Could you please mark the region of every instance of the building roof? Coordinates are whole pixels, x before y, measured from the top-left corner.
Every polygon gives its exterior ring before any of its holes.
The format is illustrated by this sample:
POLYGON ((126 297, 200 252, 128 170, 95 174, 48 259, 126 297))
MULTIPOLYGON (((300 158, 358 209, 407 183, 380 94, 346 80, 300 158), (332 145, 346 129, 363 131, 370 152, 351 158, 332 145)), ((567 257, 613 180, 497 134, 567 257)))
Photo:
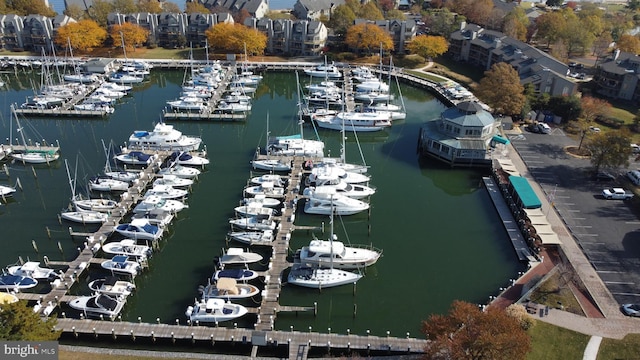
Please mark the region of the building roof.
POLYGON ((608 73, 621 75, 632 74, 639 74, 640 70, 640 56, 631 53, 623 52, 618 52, 616 57, 616 53, 598 66, 604 71, 608 73))
POLYGON ((343 0, 298 0, 298 4, 302 5, 306 9, 311 12, 315 12, 332 8, 332 6, 335 7, 339 5, 342 5, 346 2, 343 0))
POLYGON ((212 7, 222 7, 231 11, 239 11, 244 9, 251 14, 255 14, 255 12, 259 9, 261 4, 267 0, 204 0, 203 2, 205 6, 212 7))
POLYGON ((450 108, 442 112, 442 119, 465 127, 484 127, 493 124, 495 120, 492 115, 481 107, 477 102, 466 101, 460 103, 455 107, 450 108))

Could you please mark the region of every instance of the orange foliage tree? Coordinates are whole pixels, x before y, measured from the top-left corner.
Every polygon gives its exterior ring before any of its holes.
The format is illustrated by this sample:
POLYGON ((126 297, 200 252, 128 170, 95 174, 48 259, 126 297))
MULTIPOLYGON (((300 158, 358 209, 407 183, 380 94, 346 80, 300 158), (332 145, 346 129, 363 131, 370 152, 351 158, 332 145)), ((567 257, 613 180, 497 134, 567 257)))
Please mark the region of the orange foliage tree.
POLYGON ((124 45, 127 50, 132 50, 146 42, 148 37, 149 31, 137 25, 130 23, 126 22, 120 25, 116 25, 112 26, 109 33, 115 45, 120 44, 121 46, 124 40, 124 45))
POLYGON ((425 58, 433 58, 438 56, 444 53, 448 50, 448 44, 445 38, 441 36, 419 35, 414 38, 407 46, 408 50, 412 53, 417 54, 425 58))
POLYGON ((422 331, 430 341, 425 349, 425 359, 448 359, 467 360, 482 359, 505 360, 514 360, 525 359, 531 347, 529 337, 521 325, 520 320, 507 314, 505 310, 492 307, 485 312, 481 311, 476 305, 460 301, 454 301, 447 315, 431 315, 429 319, 422 324, 422 331))
POLYGON ((263 54, 267 44, 267 36, 255 29, 238 24, 221 23, 214 26, 205 31, 209 44, 214 51, 225 53, 244 53, 246 45, 246 51, 248 55, 256 55, 263 54))
POLYGON ((348 28, 345 38, 345 43, 351 48, 357 49, 359 52, 364 51, 370 55, 381 48, 385 51, 393 50, 394 46, 391 36, 378 26, 371 23, 359 23, 361 24, 354 25, 348 28))
POLYGON ((80 52, 88 52, 95 48, 100 46, 107 37, 107 32, 94 21, 92 20, 81 20, 74 23, 70 23, 59 28, 53 41, 60 47, 66 47, 70 44, 71 48, 80 52))

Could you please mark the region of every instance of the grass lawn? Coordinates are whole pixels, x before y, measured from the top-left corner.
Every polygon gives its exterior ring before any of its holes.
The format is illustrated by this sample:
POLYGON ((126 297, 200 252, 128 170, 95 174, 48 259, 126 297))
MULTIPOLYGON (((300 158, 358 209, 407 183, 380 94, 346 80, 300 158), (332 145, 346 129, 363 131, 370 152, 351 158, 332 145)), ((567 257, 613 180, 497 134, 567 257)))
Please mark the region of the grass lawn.
POLYGON ((640 352, 640 334, 629 334, 623 340, 603 339, 601 343, 597 359, 600 360, 638 359, 640 352))
POLYGON ((531 293, 529 297, 531 301, 548 306, 551 308, 559 308, 561 303, 565 311, 584 316, 584 314, 577 300, 568 286, 567 287, 566 281, 570 281, 571 274, 565 273, 563 275, 562 271, 557 271, 542 283, 531 293))
POLYGON ((541 321, 537 321, 535 325, 527 331, 531 337, 532 341, 532 351, 527 355, 527 360, 548 360, 581 359, 585 348, 590 338, 589 336, 545 323, 541 321))
POLYGON ((440 77, 432 75, 417 71, 413 70, 408 70, 406 69, 402 72, 407 73, 413 75, 417 77, 421 78, 435 82, 444 82, 447 81, 440 77))

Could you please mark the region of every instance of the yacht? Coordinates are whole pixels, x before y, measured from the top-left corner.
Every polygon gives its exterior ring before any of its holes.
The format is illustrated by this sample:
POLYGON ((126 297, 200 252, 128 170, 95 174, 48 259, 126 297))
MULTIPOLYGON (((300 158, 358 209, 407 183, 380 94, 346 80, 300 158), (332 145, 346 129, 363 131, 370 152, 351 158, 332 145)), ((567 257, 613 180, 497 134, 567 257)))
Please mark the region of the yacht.
POLYGON ((306 188, 303 193, 307 200, 304 208, 304 212, 310 214, 330 215, 333 208, 333 210, 336 215, 353 215, 369 209, 370 205, 368 203, 342 195, 336 193, 332 191, 317 191, 311 188, 306 188))
POLYGON ((164 199, 168 200, 172 200, 183 199, 187 197, 188 191, 184 189, 180 189, 167 185, 156 185, 149 189, 145 192, 145 197, 150 196, 158 196, 164 199))
POLYGON ((131 258, 149 258, 152 254, 152 250, 150 246, 144 245, 138 245, 136 241, 132 239, 124 239, 117 242, 112 242, 102 245, 102 251, 107 254, 114 255, 125 255, 131 258))
POLYGON ((320 185, 313 187, 316 192, 327 192, 339 194, 352 198, 357 199, 362 199, 367 198, 376 193, 376 189, 365 185, 359 184, 353 184, 349 183, 339 178, 334 180, 329 180, 320 184, 320 185))
POLYGON ((249 245, 266 245, 270 246, 272 244, 274 237, 274 231, 269 229, 268 230, 256 231, 249 231, 229 232, 227 235, 229 239, 233 240, 249 245))
POLYGON ((251 111, 252 107, 251 102, 245 100, 241 100, 237 102, 233 102, 219 101, 215 109, 224 112, 244 112, 251 111))
POLYGON ((211 162, 206 158, 196 155, 192 155, 187 152, 182 152, 176 151, 171 154, 170 159, 177 164, 181 165, 192 166, 204 166, 209 164, 211 162))
POLYGON ((144 198, 133 210, 134 213, 147 213, 155 211, 160 211, 172 213, 176 213, 188 207, 185 203, 177 200, 170 200, 164 199, 159 196, 151 195, 144 198))
POLYGON ((287 278, 287 282, 294 285, 303 287, 319 289, 333 287, 350 284, 354 284, 363 277, 361 274, 339 269, 331 268, 321 268, 316 265, 311 265, 299 263, 295 263, 290 270, 287 278))
POLYGON ((194 180, 190 179, 178 177, 174 175, 165 175, 153 181, 153 186, 163 185, 170 186, 176 188, 183 188, 188 187, 194 184, 194 180))
POLYGON ((107 270, 109 270, 113 273, 118 274, 128 275, 134 277, 140 273, 142 269, 139 263, 135 261, 128 260, 128 256, 124 255, 115 255, 112 259, 103 261, 101 264, 101 267, 107 270))
POLYGON ((157 123, 152 131, 136 131, 129 137, 128 144, 128 148, 134 149, 155 150, 182 151, 193 151, 198 150, 202 141, 200 137, 187 136, 175 128, 171 125, 163 123, 157 123))
POLYGON ((53 269, 40 267, 40 263, 38 262, 28 261, 21 265, 10 266, 7 270, 10 275, 28 277, 38 280, 42 280, 51 281, 57 278, 59 278, 59 274, 54 271, 53 269))
POLYGON ((115 157, 118 161, 126 164, 133 165, 147 165, 151 163, 153 156, 139 151, 131 151, 131 152, 120 154, 115 157))
POLYGON ((246 187, 243 191, 244 195, 247 196, 265 195, 267 197, 276 198, 280 198, 284 197, 284 188, 280 187, 276 187, 273 182, 265 182, 260 185, 246 187))
POLYGON ((125 303, 122 298, 112 297, 105 294, 98 294, 91 296, 82 296, 73 300, 68 303, 71 308, 81 311, 88 317, 90 316, 95 317, 105 317, 113 320, 121 311, 125 303))
POLYGON ((258 194, 253 197, 245 198, 241 201, 243 205, 252 206, 275 207, 281 204, 281 202, 279 199, 271 198, 266 197, 264 194, 258 194))
POLYGON ((381 255, 381 251, 371 247, 359 246, 346 246, 343 242, 337 241, 337 235, 333 234, 333 239, 330 241, 315 239, 311 240, 308 246, 305 246, 296 252, 295 257, 298 262, 306 264, 316 265, 326 268, 332 266, 337 269, 360 269, 375 264, 381 255))
POLYGON ((319 186, 334 183, 339 179, 351 184, 365 183, 369 181, 370 177, 366 174, 347 171, 336 163, 329 162, 325 162, 322 164, 316 164, 311 170, 311 172, 305 180, 305 185, 310 186, 319 186))
POLYGON ((318 65, 311 69, 304 69, 305 74, 309 76, 314 77, 333 79, 337 79, 342 77, 342 74, 334 64, 322 64, 318 65))
POLYGON ((264 183, 273 183, 277 187, 283 187, 286 185, 287 177, 277 174, 263 174, 263 175, 251 178, 250 181, 251 184, 260 185, 264 183))
POLYGON ((202 173, 199 169, 184 166, 176 164, 172 164, 171 166, 164 168, 160 169, 157 174, 158 176, 174 175, 181 178, 191 179, 195 178, 202 173))
POLYGON ((324 157, 324 142, 316 140, 308 140, 302 138, 301 134, 294 134, 296 135, 285 136, 281 136, 269 138, 267 146, 267 153, 271 155, 301 156, 324 157))
POLYGON ((186 96, 176 100, 166 101, 167 105, 172 109, 177 110, 196 111, 201 112, 207 109, 207 105, 202 98, 196 97, 186 96))
POLYGON ((391 114, 383 112, 372 112, 341 112, 334 116, 315 116, 314 119, 318 127, 328 129, 342 131, 346 130, 356 132, 372 132, 384 130, 392 125, 391 118, 391 114))
POLYGON ((175 216, 173 212, 167 212, 160 210, 154 210, 147 212, 140 212, 132 214, 132 219, 143 219, 153 225, 160 227, 164 227, 170 224, 173 220, 175 216))
POLYGON ((131 74, 123 72, 118 72, 114 73, 108 77, 108 81, 122 85, 127 84, 127 85, 140 83, 144 81, 144 77, 140 76, 131 75, 131 74))
POLYGON ((132 294, 133 290, 135 290, 135 284, 124 280, 120 280, 115 276, 107 276, 109 277, 93 280, 88 284, 89 288, 96 293, 100 294, 104 294, 115 298, 120 297, 126 297, 132 294))
POLYGON ((247 308, 241 305, 232 303, 221 299, 209 299, 207 300, 196 301, 195 305, 188 307, 185 313, 191 323, 216 323, 236 319, 248 313, 247 308))

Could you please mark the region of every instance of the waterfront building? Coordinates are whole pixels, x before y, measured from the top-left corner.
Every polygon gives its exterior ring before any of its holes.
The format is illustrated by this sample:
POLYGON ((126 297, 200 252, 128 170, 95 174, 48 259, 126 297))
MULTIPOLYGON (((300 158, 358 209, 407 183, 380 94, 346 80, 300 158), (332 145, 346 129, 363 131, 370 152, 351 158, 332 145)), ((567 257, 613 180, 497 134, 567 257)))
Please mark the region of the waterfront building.
POLYGON ((203 47, 207 44, 205 31, 217 24, 224 23, 234 24, 233 16, 229 13, 206 14, 196 13, 187 14, 187 27, 186 34, 187 42, 195 47, 203 47))
POLYGON ((195 1, 199 2, 212 11, 219 12, 219 9, 226 9, 229 13, 235 14, 245 9, 252 17, 259 18, 263 18, 269 10, 268 0, 187 0, 190 1, 195 1))
POLYGON ((332 11, 338 6, 346 4, 344 0, 297 0, 293 7, 292 13, 297 19, 316 20, 320 20, 323 18, 330 19, 332 11))
POLYGON ((98 58, 96 59, 91 59, 87 61, 81 65, 82 71, 85 73, 93 73, 104 74, 112 72, 116 70, 120 65, 114 61, 116 60, 109 58, 98 58))
POLYGON ((612 55, 599 64, 594 79, 596 86, 596 92, 601 95, 611 98, 634 102, 637 105, 640 101, 640 56, 630 53, 615 50, 612 55))
POLYGON ((186 36, 188 24, 188 14, 184 13, 162 13, 158 15, 157 28, 157 45, 162 47, 169 48, 183 46, 188 44, 186 36))
POLYGON ((1 41, 2 48, 9 50, 19 49, 23 49, 24 47, 22 35, 24 27, 23 20, 21 16, 14 14, 7 14, 5 15, 0 15, 0 33, 2 38, 1 41))
POLYGON ((137 25, 149 31, 148 40, 157 44, 158 36, 158 14, 143 12, 141 13, 124 14, 116 13, 110 13, 107 17, 107 26, 110 27, 116 25, 121 25, 126 22, 137 25))
POLYGON ((323 49, 326 45, 328 34, 328 29, 322 22, 318 21, 279 19, 271 19, 265 18, 261 19, 253 18, 249 18, 245 20, 244 25, 254 28, 263 33, 267 36, 267 44, 266 53, 273 55, 298 56, 316 56, 321 54, 323 49))
POLYGON ((419 148, 421 155, 429 156, 454 166, 489 166, 491 162, 491 145, 497 143, 508 143, 508 140, 497 135, 497 130, 500 124, 490 113, 482 108, 477 102, 465 101, 442 112, 438 120, 425 122, 421 130, 419 148))
POLYGON ((32 51, 36 53, 41 53, 43 49, 47 51, 51 49, 53 36, 53 24, 52 19, 41 15, 27 15, 23 21, 24 26, 22 34, 23 46, 24 49, 32 51))
POLYGON ((474 24, 467 24, 463 22, 458 30, 451 34, 449 40, 449 48, 447 54, 457 61, 464 62, 488 71, 494 63, 505 62, 509 64, 519 73, 521 85, 531 84, 538 95, 544 93, 554 96, 568 96, 577 93, 577 84, 574 79, 570 78, 568 65, 554 58, 548 54, 536 48, 518 40, 511 38, 500 32, 486 29, 474 24))
POLYGON ((406 52, 406 47, 409 42, 414 39, 417 33, 417 23, 413 20, 399 20, 395 19, 391 20, 382 20, 372 21, 364 19, 356 19, 354 24, 369 23, 373 23, 390 35, 394 44, 394 49, 396 53, 402 54, 406 52))

